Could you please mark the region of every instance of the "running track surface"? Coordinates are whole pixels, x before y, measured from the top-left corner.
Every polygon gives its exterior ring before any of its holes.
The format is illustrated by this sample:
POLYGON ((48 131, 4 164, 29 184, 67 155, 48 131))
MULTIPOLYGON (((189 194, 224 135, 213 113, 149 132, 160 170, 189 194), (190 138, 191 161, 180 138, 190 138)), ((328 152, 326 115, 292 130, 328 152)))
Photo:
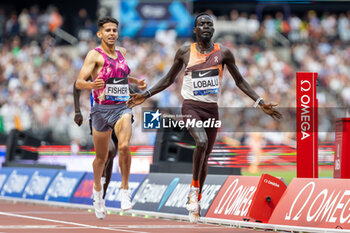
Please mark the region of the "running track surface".
POLYGON ((35 204, 16 203, 0 200, 0 233, 54 233, 58 232, 81 233, 119 232, 124 233, 183 233, 224 233, 228 232, 235 233, 255 233, 260 232, 250 229, 240 229, 224 226, 201 224, 192 224, 186 221, 177 221, 142 217, 122 216, 118 214, 108 214, 104 220, 98 220, 93 212, 88 212, 88 210, 46 206, 35 204))

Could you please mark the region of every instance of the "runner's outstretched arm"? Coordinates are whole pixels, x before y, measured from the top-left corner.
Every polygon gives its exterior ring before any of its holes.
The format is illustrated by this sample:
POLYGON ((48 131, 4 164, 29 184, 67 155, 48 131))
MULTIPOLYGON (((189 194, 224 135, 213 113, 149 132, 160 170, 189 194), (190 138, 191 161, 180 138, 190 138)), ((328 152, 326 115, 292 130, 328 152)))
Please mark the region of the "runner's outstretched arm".
POLYGON ((223 46, 221 46, 222 48, 223 62, 227 67, 228 70, 232 76, 238 88, 240 88, 242 91, 256 102, 266 114, 270 115, 272 118, 276 119, 280 119, 282 118, 282 114, 275 109, 276 104, 265 104, 264 100, 261 98, 259 96, 251 87, 248 83, 243 77, 240 73, 235 63, 235 60, 233 55, 231 51, 227 48, 223 46))

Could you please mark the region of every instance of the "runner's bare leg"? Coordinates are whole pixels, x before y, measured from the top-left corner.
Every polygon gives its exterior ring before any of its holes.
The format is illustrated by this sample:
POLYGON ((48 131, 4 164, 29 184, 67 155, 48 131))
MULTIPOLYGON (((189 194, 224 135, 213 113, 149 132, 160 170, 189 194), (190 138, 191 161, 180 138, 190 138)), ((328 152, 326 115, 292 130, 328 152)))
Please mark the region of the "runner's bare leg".
POLYGON ((132 126, 131 121, 132 115, 130 114, 124 114, 121 118, 115 125, 114 128, 118 139, 119 161, 119 166, 121 171, 122 179, 121 189, 126 189, 126 191, 129 187, 128 184, 130 173, 131 161, 130 144, 130 140, 132 133, 132 126))

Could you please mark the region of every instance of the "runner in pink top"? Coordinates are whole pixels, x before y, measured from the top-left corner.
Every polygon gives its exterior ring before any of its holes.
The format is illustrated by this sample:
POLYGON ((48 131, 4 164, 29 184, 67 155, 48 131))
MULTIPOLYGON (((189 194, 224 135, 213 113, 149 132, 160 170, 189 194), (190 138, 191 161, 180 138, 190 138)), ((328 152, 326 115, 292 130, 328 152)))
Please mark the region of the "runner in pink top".
POLYGON ((120 51, 116 50, 117 56, 116 60, 110 57, 99 47, 94 49, 99 52, 103 57, 104 61, 104 65, 100 71, 97 75, 96 79, 101 78, 106 84, 105 88, 97 89, 93 89, 93 97, 95 102, 99 104, 105 105, 118 104, 123 103, 129 99, 128 76, 130 72, 130 69, 127 64, 126 60, 120 51))
POLYGON ((98 21, 98 30, 97 35, 101 40, 101 46, 90 51, 87 55, 75 85, 76 89, 93 89, 94 104, 91 110, 91 117, 93 133, 93 138, 96 154, 95 159, 93 163, 94 179, 93 195, 95 212, 97 218, 104 219, 106 212, 105 203, 103 197, 103 190, 101 184, 101 177, 107 160, 109 144, 113 128, 118 140, 119 158, 119 164, 122 177, 122 182, 119 196, 121 200, 121 209, 125 211, 131 209, 130 195, 128 182, 130 173, 131 159, 129 145, 132 132, 131 128, 132 120, 132 110, 126 106, 126 102, 129 98, 129 81, 138 85, 142 85, 143 81, 135 79, 128 78, 130 71, 125 59, 126 50, 123 48, 116 49, 115 43, 118 37, 118 21, 111 17, 104 17, 98 21), (89 81, 92 77, 93 82, 89 81))

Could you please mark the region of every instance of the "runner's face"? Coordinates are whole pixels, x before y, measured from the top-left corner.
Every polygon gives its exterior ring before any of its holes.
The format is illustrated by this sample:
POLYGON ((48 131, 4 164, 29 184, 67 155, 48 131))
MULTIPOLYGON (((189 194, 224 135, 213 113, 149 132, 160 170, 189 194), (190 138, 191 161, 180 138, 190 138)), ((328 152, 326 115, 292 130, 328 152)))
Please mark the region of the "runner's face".
POLYGON ((111 22, 107 23, 105 23, 102 28, 98 33, 99 33, 98 35, 103 42, 108 45, 114 45, 119 36, 118 32, 118 28, 116 24, 111 22))
POLYGON ((205 42, 209 42, 213 36, 214 30, 213 20, 209 16, 205 15, 201 16, 197 19, 197 24, 194 29, 194 33, 198 36, 197 37, 205 42))

